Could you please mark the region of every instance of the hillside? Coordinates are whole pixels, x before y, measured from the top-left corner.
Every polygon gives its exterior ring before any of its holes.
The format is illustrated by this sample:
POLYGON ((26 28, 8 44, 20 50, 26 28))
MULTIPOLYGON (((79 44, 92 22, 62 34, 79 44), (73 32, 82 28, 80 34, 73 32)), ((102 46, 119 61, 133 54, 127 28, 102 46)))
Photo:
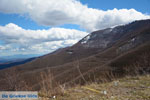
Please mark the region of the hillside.
POLYGON ((112 77, 122 77, 133 72, 136 74, 136 71, 141 74, 145 72, 149 72, 149 62, 150 52, 149 54, 150 48, 150 20, 142 20, 140 21, 136 21, 122 26, 118 26, 114 28, 109 28, 93 32, 84 38, 74 45, 70 47, 64 48, 57 51, 38 58, 28 63, 11 68, 2 70, 0 74, 1 78, 0 84, 1 84, 0 90, 7 90, 9 86, 6 79, 6 74, 12 72, 9 71, 15 69, 17 79, 27 82, 28 86, 35 90, 39 90, 42 78, 40 77, 40 73, 48 74, 50 71, 54 78, 53 81, 55 87, 56 83, 69 85, 80 84, 85 84, 86 82, 96 80, 97 82, 110 81, 112 80, 112 77), (141 60, 142 55, 146 55, 144 61, 141 60), (144 62, 145 66, 139 66, 139 65, 143 64, 144 62), (138 66, 134 65, 138 62, 138 66), (136 66, 137 67, 133 67, 133 65, 136 66))

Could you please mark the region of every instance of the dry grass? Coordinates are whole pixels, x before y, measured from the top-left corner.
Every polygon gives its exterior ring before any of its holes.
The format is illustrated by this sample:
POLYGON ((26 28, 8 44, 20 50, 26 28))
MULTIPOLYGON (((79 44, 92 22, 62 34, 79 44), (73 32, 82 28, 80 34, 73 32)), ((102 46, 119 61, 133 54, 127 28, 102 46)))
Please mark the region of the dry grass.
POLYGON ((63 95, 65 90, 65 83, 64 85, 60 85, 60 84, 56 82, 50 70, 49 69, 47 73, 45 72, 43 72, 39 75, 41 75, 41 79, 42 79, 40 83, 41 83, 40 86, 39 96, 43 99, 48 98, 52 98, 56 95, 63 95))
MULTIPOLYGON (((67 89, 64 94, 63 96, 57 95, 55 100, 150 100, 150 75, 145 75, 143 76, 127 77, 117 80, 115 80, 111 82, 99 84, 95 83, 93 83, 89 85, 81 86, 77 86, 73 88, 67 89), (97 92, 98 90, 99 92, 99 93, 97 92), (91 89, 88 89, 89 88, 91 89), (95 90, 97 91, 94 91, 95 90)), ((50 99, 48 100, 52 100, 54 99, 50 99)))
MULTIPOLYGON (((150 100, 150 75, 136 76, 127 76, 123 78, 119 79, 114 79, 110 82, 98 83, 96 81, 92 83, 88 83, 85 85, 84 86, 78 85, 74 87, 68 88, 66 88, 65 84, 61 85, 58 83, 56 83, 54 78, 50 71, 49 69, 49 71, 41 73, 41 80, 42 78, 41 86, 41 90, 39 91, 39 95, 41 100, 150 100)), ((14 69, 9 73, 7 81, 8 80, 9 80, 8 82, 12 88, 12 89, 16 90, 20 90, 19 86, 15 85, 18 81, 18 76, 14 69)), ((26 90, 29 90, 29 86, 28 88, 26 84, 20 83, 18 84, 22 86, 24 85, 24 88, 26 88, 26 90)))

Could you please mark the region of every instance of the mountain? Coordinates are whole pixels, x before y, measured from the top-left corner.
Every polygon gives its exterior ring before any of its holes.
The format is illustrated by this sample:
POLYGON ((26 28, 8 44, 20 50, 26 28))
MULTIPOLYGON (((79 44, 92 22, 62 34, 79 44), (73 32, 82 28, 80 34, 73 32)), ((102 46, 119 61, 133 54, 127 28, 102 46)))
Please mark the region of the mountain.
MULTIPOLYGON (((111 80, 110 76, 117 77, 122 77, 127 74, 134 74, 138 70, 140 74, 144 71, 149 72, 150 70, 149 57, 150 59, 150 20, 142 20, 133 22, 126 25, 118 26, 113 28, 109 28, 93 32, 86 36, 73 46, 60 49, 52 53, 39 57, 32 61, 12 68, 16 68, 16 72, 22 80, 27 82, 30 86, 34 88, 34 90, 38 90, 40 85, 41 80, 40 73, 43 72, 47 74, 49 69, 54 78, 55 83, 72 85, 75 84, 83 84, 88 81, 92 81, 97 80, 95 81, 101 82, 105 80, 111 80)), ((5 73, 8 73, 10 69, 6 69, 1 71, 0 76, 1 74, 1 79, 5 79, 5 73)), ((0 90, 5 90, 6 88, 1 87, 9 87, 4 80, 0 82, 1 85, 0 90)))
POLYGON ((9 61, 9 60, 2 58, 0 58, 0 64, 4 63, 9 61))
POLYGON ((2 64, 7 63, 5 64, 12 63, 21 61, 31 58, 38 57, 41 55, 35 54, 19 54, 17 55, 4 56, 0 56, 0 64, 2 64))
POLYGON ((39 56, 39 55, 32 54, 28 55, 18 54, 18 55, 4 56, 0 56, 0 70, 3 69, 15 66, 29 62, 33 60, 39 56))
MULTIPOLYGON (((0 70, 3 69, 15 66, 19 65, 24 64, 33 60, 37 58, 35 57, 31 58, 25 59, 20 59, 13 61, 7 61, 7 64, 6 62, 4 63, 0 63, 0 70)), ((6 60, 5 59, 5 61, 6 61, 6 60)))

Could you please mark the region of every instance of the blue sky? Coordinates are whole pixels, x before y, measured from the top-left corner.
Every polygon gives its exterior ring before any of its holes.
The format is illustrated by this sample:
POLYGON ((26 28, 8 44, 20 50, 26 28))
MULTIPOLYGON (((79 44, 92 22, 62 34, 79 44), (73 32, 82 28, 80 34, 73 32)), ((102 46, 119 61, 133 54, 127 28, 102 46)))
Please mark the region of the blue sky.
POLYGON ((135 20, 146 19, 150 18, 150 0, 44 0, 46 1, 41 0, 37 0, 38 2, 34 0, 1 0, 0 3, 0 55, 7 56, 7 55, 24 54, 45 54, 53 51, 60 48, 72 45, 85 36, 91 32, 97 30, 121 24, 125 24, 135 20))
POLYGON ((0 20, 0 25, 4 25, 3 26, 9 23, 14 23, 26 29, 34 29, 32 30, 39 29, 44 29, 42 28, 46 29, 50 28, 48 27, 39 25, 35 22, 28 18, 17 14, 10 14, 0 13, 0 17, 1 21, 0 20))
POLYGON ((99 9, 106 10, 116 8, 120 9, 124 8, 129 9, 133 8, 137 10, 138 11, 142 12, 143 13, 150 13, 150 8, 149 3, 150 5, 150 0, 79 0, 84 4, 86 4, 90 7, 99 9))

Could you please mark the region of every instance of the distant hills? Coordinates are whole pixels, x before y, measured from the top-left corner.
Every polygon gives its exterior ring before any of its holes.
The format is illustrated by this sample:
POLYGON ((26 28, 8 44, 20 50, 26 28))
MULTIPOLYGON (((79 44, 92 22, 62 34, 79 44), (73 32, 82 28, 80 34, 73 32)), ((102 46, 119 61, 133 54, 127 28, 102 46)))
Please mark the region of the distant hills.
MULTIPOLYGON (((93 32, 86 36, 73 46, 60 49, 54 52, 37 58, 27 63, 18 66, 12 67, 16 69, 16 73, 18 73, 22 80, 27 81, 34 90, 38 90, 40 85, 41 79, 39 73, 43 72, 48 73, 48 69, 53 74, 55 82, 57 82, 60 84, 83 84, 87 81, 91 81, 96 80, 100 82, 104 79, 107 80, 111 80, 110 74, 116 77, 121 77, 127 74, 134 74, 136 71, 142 75, 143 71, 150 72, 150 45, 150 20, 145 20, 135 21, 126 25, 123 25, 112 28, 108 28, 106 29, 93 32)), ((12 68, 8 68, 10 69, 1 70, 0 75, 1 75, 1 79, 5 79, 4 73, 6 73, 12 68)), ((2 87, 7 87, 7 82, 1 81, 0 82, 1 85, 0 90, 6 90, 2 87)))
POLYGON ((29 54, 29 55, 18 54, 18 55, 4 56, 0 56, 0 69, 2 69, 14 66, 26 63, 27 62, 31 61, 40 55, 29 54))
MULTIPOLYGON (((0 66, 0 70, 3 69, 15 66, 22 64, 24 64, 33 60, 37 58, 35 57, 33 58, 24 59, 20 59, 13 61, 7 61, 7 63, 1 63, 0 66)), ((6 61, 6 60, 5 59, 5 61, 6 61)))

